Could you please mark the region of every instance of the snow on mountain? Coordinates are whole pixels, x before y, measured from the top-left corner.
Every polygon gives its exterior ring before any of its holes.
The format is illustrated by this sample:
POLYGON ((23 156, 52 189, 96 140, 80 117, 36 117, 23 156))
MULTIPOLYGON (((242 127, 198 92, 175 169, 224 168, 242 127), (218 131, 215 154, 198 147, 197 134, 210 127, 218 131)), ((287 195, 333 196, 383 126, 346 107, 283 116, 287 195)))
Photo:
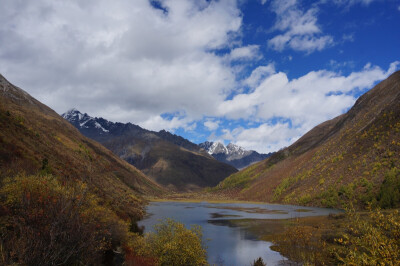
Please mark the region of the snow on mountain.
POLYGON ((92 117, 87 114, 82 114, 81 112, 74 108, 72 108, 62 115, 63 118, 67 120, 75 126, 82 129, 84 128, 88 129, 92 129, 92 128, 100 130, 105 133, 109 133, 109 129, 105 128, 108 126, 108 122, 100 118, 94 117, 92 117))
POLYGON ((164 130, 158 132, 146 130, 135 124, 129 123, 112 122, 100 117, 92 117, 87 114, 83 114, 74 108, 61 115, 83 134, 87 137, 97 141, 102 144, 127 162, 141 170, 147 175, 160 184, 172 189, 184 191, 191 190, 202 187, 209 187, 214 186, 231 174, 237 172, 237 169, 225 163, 216 160, 196 144, 188 140, 164 130))
POLYGON ((241 147, 232 143, 231 143, 226 146, 223 143, 219 142, 210 142, 206 141, 206 142, 199 144, 199 146, 205 149, 210 155, 217 154, 224 154, 228 156, 245 156, 251 153, 253 151, 248 151, 241 147))
POLYGON ((259 154, 258 152, 251 150, 247 150, 235 144, 231 143, 226 146, 222 143, 218 142, 211 142, 207 141, 198 145, 204 149, 217 160, 227 163, 239 169, 244 168, 254 163, 262 160, 271 155, 269 154, 259 154))
POLYGON ((148 131, 132 124, 113 123, 102 118, 92 117, 85 113, 83 114, 74 108, 61 115, 63 118, 67 120, 77 128, 85 135, 98 141, 104 141, 112 137, 119 136, 125 132, 130 132, 131 136, 134 132, 136 136, 144 139, 149 137, 154 138, 160 138, 177 145, 193 151, 198 151, 202 148, 218 161, 226 163, 240 169, 267 158, 270 154, 260 154, 255 151, 247 150, 235 144, 231 143, 226 146, 222 143, 218 142, 205 142, 197 145, 186 140, 181 137, 177 136, 165 131, 155 132, 148 131))
POLYGON ((216 142, 212 144, 208 151, 208 153, 212 155, 213 154, 217 154, 221 153, 228 154, 229 152, 228 150, 225 146, 225 145, 219 142, 216 142))
POLYGON ((243 156, 247 155, 252 152, 250 151, 248 151, 241 147, 232 143, 231 143, 227 145, 228 154, 233 154, 243 156))
POLYGON ((204 152, 199 146, 181 137, 164 130, 157 132, 147 130, 130 123, 126 123, 112 122, 100 117, 92 117, 85 113, 83 114, 73 107, 61 116, 67 120, 85 135, 100 142, 103 141, 126 134, 130 136, 134 136, 143 140, 154 140, 160 138, 168 142, 194 152, 204 152))

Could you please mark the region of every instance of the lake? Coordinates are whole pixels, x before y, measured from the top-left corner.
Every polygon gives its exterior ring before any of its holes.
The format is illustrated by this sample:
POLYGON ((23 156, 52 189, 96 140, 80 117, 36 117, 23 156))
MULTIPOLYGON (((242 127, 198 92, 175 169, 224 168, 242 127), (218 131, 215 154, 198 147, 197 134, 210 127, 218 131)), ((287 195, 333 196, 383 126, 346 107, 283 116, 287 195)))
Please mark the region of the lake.
POLYGON ((202 202, 198 203, 182 202, 151 202, 147 207, 147 216, 137 224, 145 227, 145 232, 152 231, 152 227, 159 222, 160 219, 171 218, 184 224, 189 228, 192 224, 201 225, 203 232, 203 239, 207 247, 208 262, 211 264, 222 265, 250 265, 257 257, 262 257, 268 266, 273 265, 278 265, 285 259, 281 254, 270 249, 272 243, 259 240, 257 236, 251 234, 247 228, 238 226, 232 226, 230 220, 241 219, 285 219, 310 216, 323 216, 340 212, 339 210, 309 207, 302 207, 290 205, 264 204, 236 203, 214 203, 202 202))

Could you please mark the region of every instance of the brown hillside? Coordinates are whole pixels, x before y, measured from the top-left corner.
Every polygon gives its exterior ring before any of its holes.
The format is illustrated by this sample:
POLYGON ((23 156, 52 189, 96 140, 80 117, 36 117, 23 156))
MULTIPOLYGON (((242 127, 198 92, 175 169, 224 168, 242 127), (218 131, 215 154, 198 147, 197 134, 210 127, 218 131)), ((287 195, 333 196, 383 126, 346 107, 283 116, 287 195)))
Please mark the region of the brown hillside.
POLYGON ((139 169, 151 179, 173 191, 188 191, 197 190, 206 187, 210 187, 214 186, 231 174, 237 172, 234 167, 216 160, 207 154, 207 156, 201 153, 189 150, 158 138, 148 139, 131 136, 123 136, 101 143, 106 147, 139 169))
POLYGON ((41 171, 62 177, 66 182, 77 180, 82 180, 88 183, 90 189, 98 195, 118 213, 139 218, 142 214, 143 201, 140 195, 154 195, 163 191, 159 186, 134 167, 119 158, 99 144, 85 137, 76 129, 51 109, 41 103, 22 90, 9 83, 4 77, 0 75, 0 179, 13 176, 18 173, 35 174, 41 171))
MULTIPOLYGON (((220 191, 238 198, 252 200, 333 207, 343 207, 350 201, 355 201, 360 206, 364 206, 369 202, 383 202, 384 197, 396 197, 398 191, 386 191, 392 181, 394 189, 400 182, 400 72, 396 72, 359 98, 353 107, 345 114, 317 126, 306 134, 291 146, 280 151, 269 158, 240 172, 229 177, 218 185, 220 191)), ((398 199, 396 203, 391 201, 390 206, 399 204, 398 199)))

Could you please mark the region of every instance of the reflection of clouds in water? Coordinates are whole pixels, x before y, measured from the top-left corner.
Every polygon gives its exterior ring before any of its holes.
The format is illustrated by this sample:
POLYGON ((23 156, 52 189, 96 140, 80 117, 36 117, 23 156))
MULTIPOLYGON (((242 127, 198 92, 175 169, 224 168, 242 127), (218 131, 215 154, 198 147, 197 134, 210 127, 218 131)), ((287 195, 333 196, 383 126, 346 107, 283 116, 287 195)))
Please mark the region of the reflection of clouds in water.
POLYGON ((236 257, 237 261, 237 265, 251 265, 252 262, 261 256, 265 262, 267 262, 267 265, 277 265, 279 261, 285 258, 277 252, 270 250, 271 243, 262 241, 254 241, 248 240, 246 241, 238 241, 235 250, 236 257))

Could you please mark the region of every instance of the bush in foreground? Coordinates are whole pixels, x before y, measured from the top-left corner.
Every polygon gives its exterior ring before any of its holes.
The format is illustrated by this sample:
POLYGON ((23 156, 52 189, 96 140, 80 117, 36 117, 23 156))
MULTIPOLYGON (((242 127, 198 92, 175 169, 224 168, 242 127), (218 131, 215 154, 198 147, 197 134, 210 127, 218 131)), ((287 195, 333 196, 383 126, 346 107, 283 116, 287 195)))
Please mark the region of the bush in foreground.
POLYGON ((136 238, 135 249, 140 256, 157 258, 159 265, 208 265, 206 257, 206 251, 202 241, 202 236, 201 227, 197 226, 193 226, 188 230, 183 224, 170 219, 167 219, 162 221, 154 227, 155 232, 146 233, 143 238, 136 238))
POLYGON ((73 184, 64 184, 52 176, 25 176, 21 175, 11 179, 6 179, 0 191, 0 264, 4 265, 16 263, 25 265, 88 264, 101 264, 106 251, 116 247, 127 241, 129 234, 128 225, 109 209, 99 204, 97 198, 89 192, 84 183, 77 181, 73 184))

